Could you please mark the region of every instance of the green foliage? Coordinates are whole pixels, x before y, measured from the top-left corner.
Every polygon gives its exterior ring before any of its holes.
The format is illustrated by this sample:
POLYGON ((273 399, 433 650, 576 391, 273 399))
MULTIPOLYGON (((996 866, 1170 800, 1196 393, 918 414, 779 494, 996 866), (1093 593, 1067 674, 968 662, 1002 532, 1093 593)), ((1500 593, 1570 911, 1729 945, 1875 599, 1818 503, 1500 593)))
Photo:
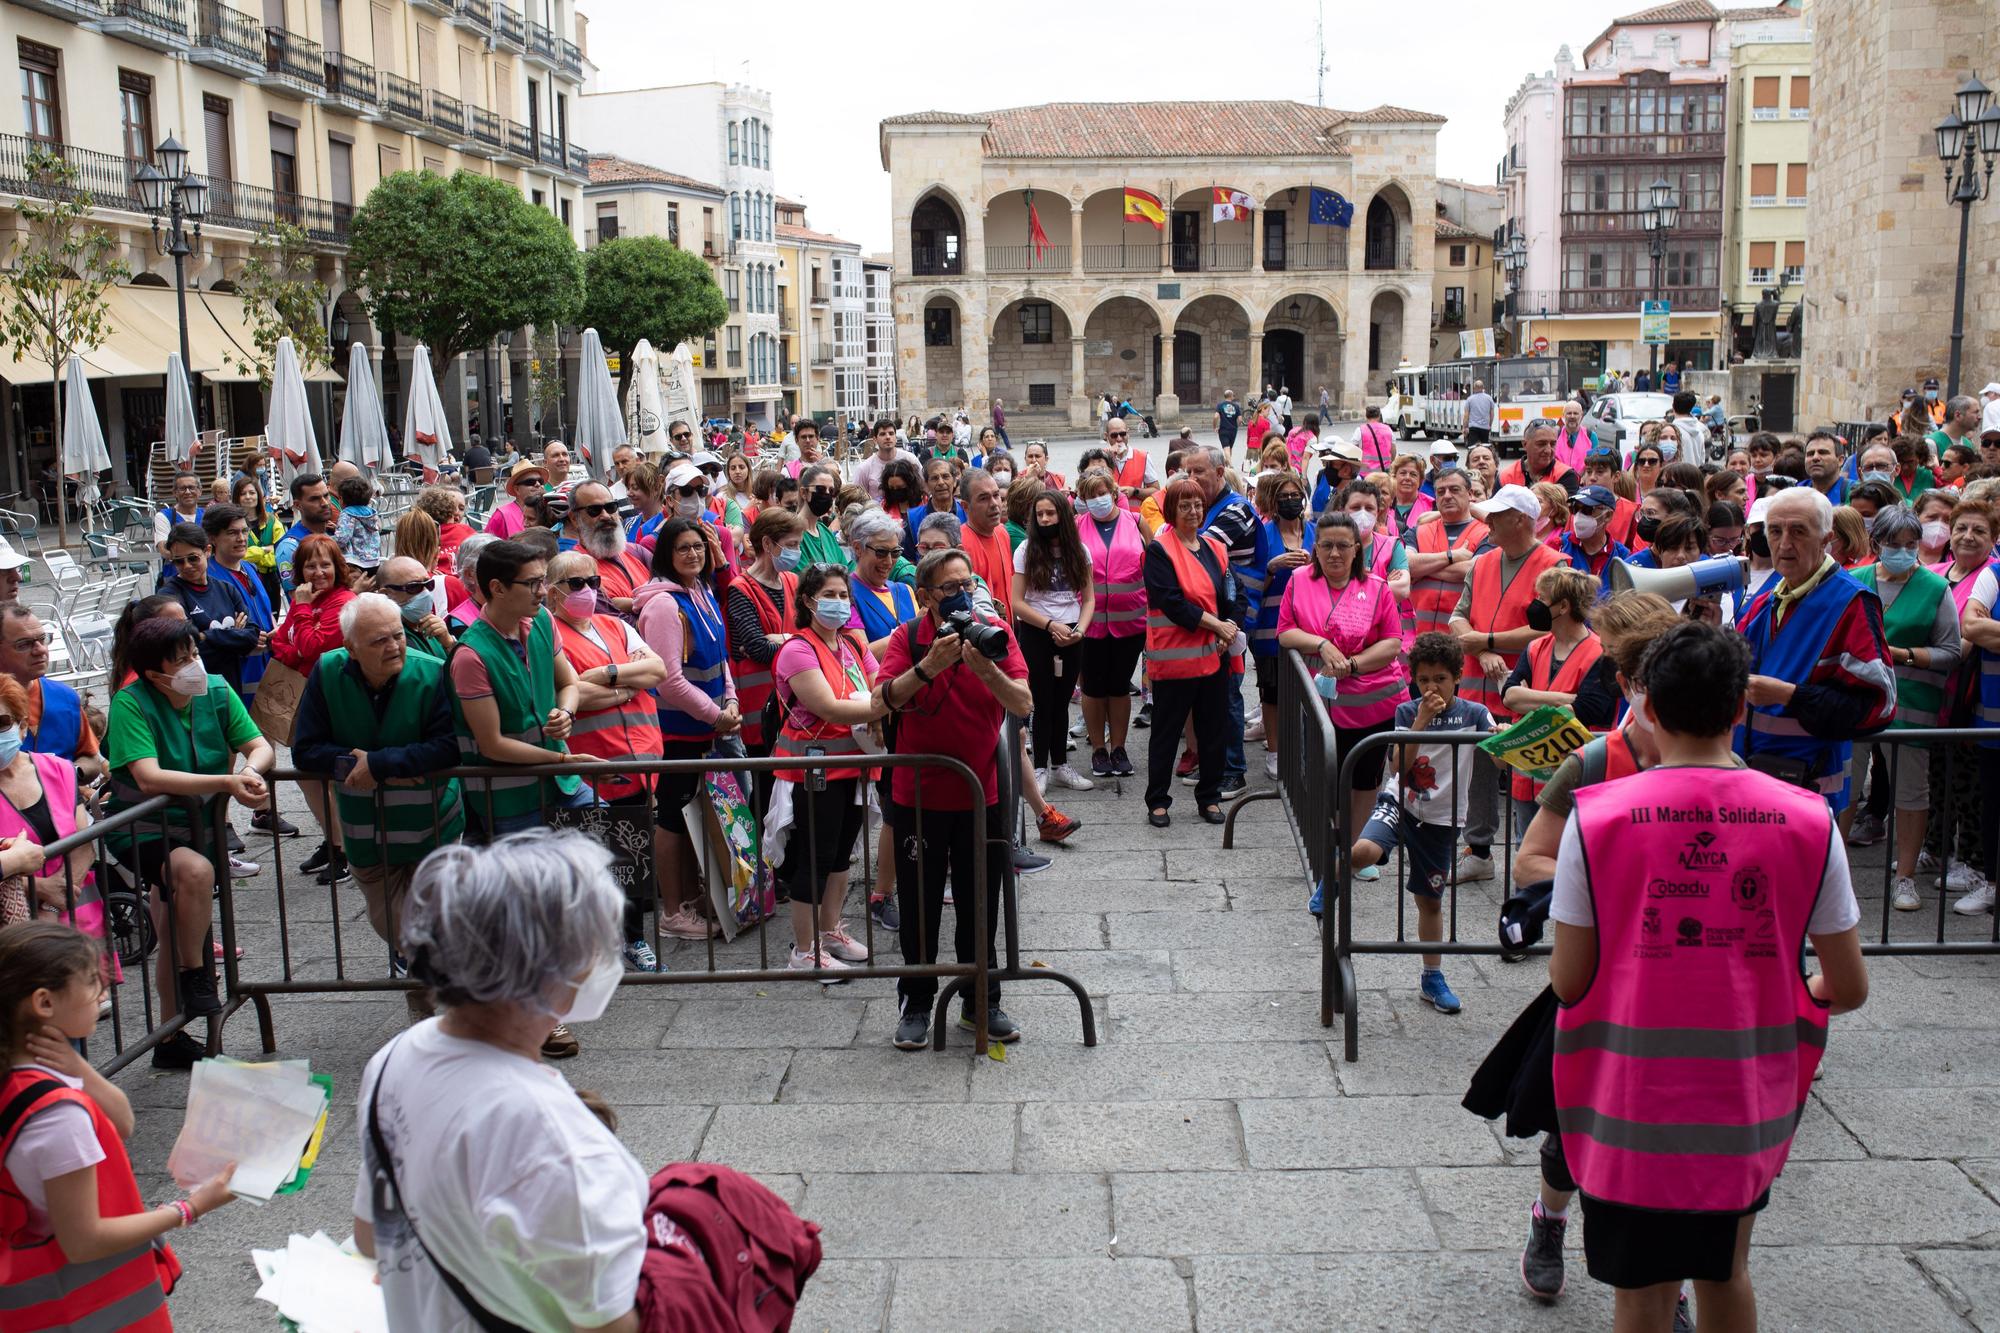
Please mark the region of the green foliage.
POLYGON ((537 327, 532 342, 532 357, 529 367, 535 410, 533 428, 539 430, 543 417, 558 401, 564 385, 564 369, 563 350, 557 337, 554 324, 537 327))
POLYGON ((287 336, 293 340, 302 373, 307 375, 330 364, 331 346, 324 319, 329 300, 328 290, 315 276, 315 258, 309 237, 299 226, 280 222, 275 227, 259 236, 237 279, 238 293, 243 299, 253 338, 254 356, 229 356, 239 374, 256 376, 262 388, 269 390, 278 341, 287 336))
POLYGON ((728 320, 727 302, 706 261, 658 236, 620 237, 600 244, 585 254, 585 296, 580 323, 596 329, 608 349, 628 354, 641 339, 649 340, 664 356, 682 341, 696 341, 728 320))
POLYGON ((13 246, 13 267, 4 277, 4 301, 0 301, 0 341, 12 345, 15 361, 31 359, 47 367, 53 384, 71 352, 100 345, 112 332, 106 291, 113 283, 130 276, 129 266, 118 256, 112 235, 88 222, 95 201, 88 191, 76 187, 76 169, 55 152, 38 147, 29 154, 24 165, 31 192, 44 201, 19 206, 24 225, 13 246))
POLYGON ((359 285, 370 294, 370 311, 378 326, 427 343, 440 373, 461 353, 478 348, 502 332, 523 326, 573 322, 582 297, 583 266, 573 239, 555 216, 529 203, 513 185, 462 170, 448 179, 426 172, 400 172, 386 178, 372 190, 352 221, 350 260, 359 285))

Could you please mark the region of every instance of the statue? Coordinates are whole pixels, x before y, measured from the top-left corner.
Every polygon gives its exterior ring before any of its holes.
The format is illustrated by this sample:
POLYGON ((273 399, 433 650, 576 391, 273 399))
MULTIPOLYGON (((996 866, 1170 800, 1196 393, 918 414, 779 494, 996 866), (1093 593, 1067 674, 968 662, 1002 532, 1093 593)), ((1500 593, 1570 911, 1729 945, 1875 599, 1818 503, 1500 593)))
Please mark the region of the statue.
POLYGON ((1784 341, 1785 355, 1792 359, 1802 359, 1802 341, 1804 300, 1802 296, 1794 305, 1788 316, 1786 335, 1784 341))
POLYGON ((1776 331, 1778 307, 1777 290, 1766 288, 1754 311, 1752 360, 1774 360, 1778 354, 1776 331))

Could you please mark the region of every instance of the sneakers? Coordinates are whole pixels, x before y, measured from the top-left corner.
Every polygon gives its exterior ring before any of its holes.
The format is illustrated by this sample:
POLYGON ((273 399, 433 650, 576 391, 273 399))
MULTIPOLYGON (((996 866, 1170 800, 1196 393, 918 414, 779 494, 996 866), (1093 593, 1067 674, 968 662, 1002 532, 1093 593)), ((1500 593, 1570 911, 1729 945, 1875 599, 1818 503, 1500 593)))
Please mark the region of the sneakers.
POLYGON ((1190 748, 1183 751, 1175 766, 1175 774, 1191 786, 1198 768, 1199 758, 1195 750, 1190 748))
POLYGON ((1110 756, 1113 773, 1118 776, 1130 776, 1135 774, 1135 768, 1128 756, 1125 746, 1119 746, 1112 749, 1110 756))
POLYGON ((1458 858, 1456 872, 1459 882, 1491 881, 1494 877, 1494 863, 1490 856, 1482 856, 1466 851, 1458 858))
POLYGON ((1137 729, 1149 729, 1152 724, 1152 715, 1153 705, 1151 699, 1146 699, 1131 723, 1137 729))
POLYGON ((661 921, 660 926, 662 933, 685 939, 706 940, 715 933, 714 925, 704 918, 689 905, 683 904, 678 910, 661 921))
MULTIPOLYGON (((1012 1043, 1018 1041, 1021 1035, 1020 1027, 998 1005, 992 1005, 987 1010, 987 1024, 989 1040, 1004 1043, 1012 1043)), ((958 1026, 969 1032, 975 1030, 975 1019, 970 1008, 961 1008, 958 1026)))
POLYGON ((1563 1256, 1567 1218, 1547 1218, 1538 1199, 1531 1207, 1530 1235, 1521 1256, 1519 1271, 1524 1285, 1530 1294, 1545 1301, 1553 1301, 1562 1294, 1566 1283, 1563 1256))
POLYGON ((1086 734, 1086 722, 1080 717, 1068 728, 1068 736, 1075 738, 1083 738, 1086 734))
POLYGON ((334 886, 346 883, 352 879, 348 860, 343 852, 334 851, 328 863, 321 868, 315 876, 316 882, 323 885, 334 886))
POLYGON ((870 955, 866 946, 846 932, 843 925, 829 930, 821 930, 821 948, 840 962, 848 964, 866 963, 870 955))
POLYGON ((831 954, 823 946, 818 952, 802 951, 795 947, 791 950, 787 968, 791 970, 819 971, 823 985, 839 984, 846 979, 833 974, 846 970, 847 965, 831 954))
POLYGON ((541 1054, 544 1059, 553 1060, 568 1059, 580 1053, 580 1044, 565 1024, 558 1023, 541 1046, 541 1054))
POLYGON ((901 1015, 891 1043, 896 1049, 910 1051, 922 1049, 929 1042, 930 1024, 929 1009, 927 1005, 919 1008, 905 1008, 901 1015))
POLYGON ((1232 799, 1243 794, 1247 789, 1247 783, 1245 775, 1241 774, 1224 775, 1218 790, 1218 796, 1222 799, 1232 799))
POLYGON ((1048 789, 1048 769, 1041 767, 1033 768, 1034 783, 1037 790, 1044 792, 1048 789))
POLYGON ((266 809, 255 812, 249 822, 253 831, 268 836, 274 835, 283 838, 296 837, 300 832, 299 828, 271 810, 266 809))
POLYGON ((1091 770, 1094 777, 1106 777, 1113 776, 1115 772, 1109 752, 1103 747, 1098 747, 1093 752, 1091 760, 1091 770))
POLYGON ((1244 731, 1243 740, 1247 743, 1265 740, 1265 730, 1261 715, 1247 723, 1244 731))
POLYGON ((1278 755, 1274 752, 1267 753, 1264 766, 1266 779, 1275 783, 1278 778, 1278 770, 1279 764, 1278 755))
POLYGON ((1678 1297, 1673 1324, 1673 1333, 1696 1333, 1696 1328, 1687 1291, 1684 1286, 1678 1297))
POLYGON ((187 1071, 206 1056, 205 1047, 184 1031, 153 1047, 151 1062, 155 1070, 187 1071))
POLYGON ((1380 863, 1356 869, 1352 873, 1352 878, 1357 881, 1370 882, 1378 882, 1381 876, 1381 868, 1380 863))
POLYGON ((1046 870, 1052 863, 1050 858, 1030 852, 1018 846, 1011 848, 1011 865, 1017 875, 1027 875, 1046 870))
POLYGON ((301 872, 307 874, 315 874, 326 868, 332 855, 332 849, 329 841, 323 840, 312 855, 300 867, 301 872))
POLYGON ((204 1017, 218 1013, 222 1008, 214 975, 208 967, 178 969, 180 1004, 189 1015, 204 1017))
POLYGON ((896 900, 892 897, 883 897, 871 900, 869 907, 871 917, 879 930, 895 933, 900 932, 900 914, 896 900))
POLYGON ((1893 888, 1892 904, 1897 911, 1915 911, 1920 908, 1921 902, 1914 879, 1910 877, 1900 877, 1895 880, 1893 888))
POLYGON ((1983 875, 1971 865, 1961 861, 1953 861, 1945 874, 1944 884, 1948 889, 1963 893, 1970 892, 1985 886, 1986 882, 1983 875))
POLYGON ((1938 869, 1938 863, 1936 858, 1927 848, 1920 851, 1916 869, 1919 874, 1935 874, 1938 869))
POLYGON ((1885 833, 1883 822, 1864 812, 1853 821, 1846 841, 1852 846, 1863 847, 1873 845, 1882 841, 1885 833))
POLYGON ((1962 915, 1977 915, 1994 910, 1996 896, 1994 885, 1984 882, 1953 903, 1953 912, 1962 915))
POLYGON ((1038 834, 1041 841, 1053 844, 1061 844, 1081 827, 1081 822, 1062 813, 1053 806, 1048 806, 1037 819, 1038 834))
POLYGON ((261 867, 259 863, 245 859, 232 853, 228 858, 230 876, 234 879, 247 879, 256 876, 260 871, 261 867))
POLYGON ((622 953, 625 970, 629 972, 658 973, 663 970, 656 953, 648 941, 641 940, 627 942, 624 946, 622 953))
POLYGON ((1445 981, 1442 972, 1427 969, 1423 972, 1420 987, 1421 998, 1441 1014, 1456 1015, 1462 1011, 1462 1003, 1445 981))
POLYGON ((1076 791, 1088 791, 1093 789, 1095 784, 1089 779, 1077 772, 1073 766, 1068 763, 1062 763, 1051 772, 1056 783, 1066 789, 1076 791))

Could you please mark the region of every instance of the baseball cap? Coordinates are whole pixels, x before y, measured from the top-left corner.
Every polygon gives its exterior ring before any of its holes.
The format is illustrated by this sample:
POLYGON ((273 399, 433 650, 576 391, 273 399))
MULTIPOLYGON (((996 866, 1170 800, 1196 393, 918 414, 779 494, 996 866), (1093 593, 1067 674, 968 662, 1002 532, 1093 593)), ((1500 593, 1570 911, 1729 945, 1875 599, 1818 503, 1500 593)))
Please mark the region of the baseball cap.
POLYGON ((1769 510, 1775 497, 1767 494, 1758 497, 1752 504, 1746 518, 1746 525, 1760 525, 1765 523, 1769 510))
POLYGON ((1432 444, 1429 453, 1431 457, 1457 456, 1457 447, 1448 440, 1439 440, 1432 444))
POLYGON ((1540 501, 1528 487, 1510 484, 1501 486, 1490 498, 1471 506, 1472 515, 1482 520, 1488 519, 1501 510, 1512 510, 1533 519, 1539 519, 1542 515, 1542 506, 1540 501))
POLYGON ((0 538, 0 570, 8 570, 17 569, 30 563, 30 557, 16 551, 5 538, 0 538))
POLYGON ((1931 389, 1938 388, 1940 383, 1934 375, 1926 378, 1922 385, 1926 389, 1931 389))
POLYGON ((1981 395, 1993 395, 2000 396, 2000 381, 1992 381, 1985 385, 1980 391, 1981 395))
POLYGON ((706 478, 698 466, 692 462, 682 462, 676 464, 667 474, 664 480, 666 485, 675 489, 704 482, 706 478))
POLYGON ((723 468, 724 462, 720 457, 712 452, 704 451, 695 454, 692 459, 693 465, 699 469, 713 468, 719 470, 723 468))
POLYGON ((1612 491, 1600 485, 1587 485, 1578 489, 1570 501, 1572 508, 1582 507, 1596 509, 1615 509, 1616 497, 1612 491))

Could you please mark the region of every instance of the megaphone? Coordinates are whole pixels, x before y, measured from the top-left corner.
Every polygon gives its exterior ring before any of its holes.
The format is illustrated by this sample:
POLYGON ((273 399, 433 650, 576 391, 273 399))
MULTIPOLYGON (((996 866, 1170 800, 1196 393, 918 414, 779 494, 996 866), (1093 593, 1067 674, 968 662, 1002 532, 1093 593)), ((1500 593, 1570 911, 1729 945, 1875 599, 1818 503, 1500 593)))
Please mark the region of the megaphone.
POLYGON ((1610 585, 1613 593, 1631 590, 1655 593, 1671 603, 1678 603, 1689 598, 1726 594, 1739 597, 1747 579, 1748 561, 1743 557, 1721 556, 1702 560, 1673 569, 1646 568, 1616 558, 1610 562, 1610 585))

